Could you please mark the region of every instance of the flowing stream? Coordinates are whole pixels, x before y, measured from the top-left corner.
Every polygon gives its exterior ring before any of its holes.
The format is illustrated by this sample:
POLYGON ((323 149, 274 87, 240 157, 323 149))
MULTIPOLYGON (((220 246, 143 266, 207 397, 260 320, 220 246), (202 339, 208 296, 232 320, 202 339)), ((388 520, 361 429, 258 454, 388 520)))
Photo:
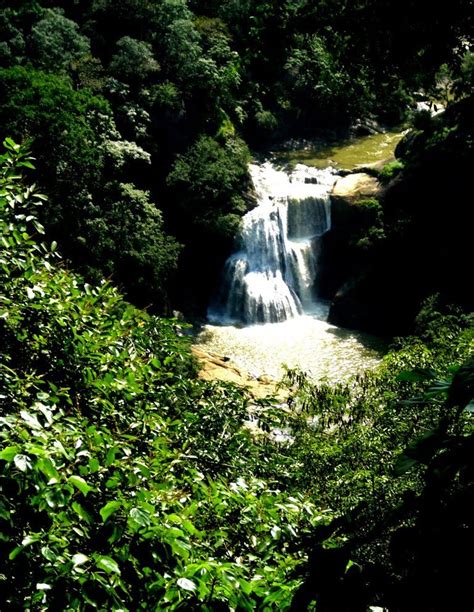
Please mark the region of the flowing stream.
MULTIPOLYGON (((338 328, 327 323, 328 305, 315 294, 314 287, 318 271, 318 256, 321 237, 331 226, 330 193, 338 177, 338 164, 331 163, 336 156, 355 155, 354 147, 374 149, 373 137, 342 145, 341 150, 331 150, 331 160, 324 165, 318 160, 317 167, 298 164, 290 171, 285 171, 270 162, 250 165, 250 169, 259 205, 243 217, 240 241, 235 252, 225 264, 220 290, 209 309, 209 322, 196 337, 195 343, 205 350, 228 356, 236 366, 257 377, 263 373, 279 379, 285 367, 305 369, 315 380, 327 379, 332 382, 346 380, 355 374, 374 367, 379 363, 386 347, 381 340, 368 335, 338 328)), ((371 157, 372 161, 390 156, 402 133, 388 135, 379 143, 380 153, 371 157)))

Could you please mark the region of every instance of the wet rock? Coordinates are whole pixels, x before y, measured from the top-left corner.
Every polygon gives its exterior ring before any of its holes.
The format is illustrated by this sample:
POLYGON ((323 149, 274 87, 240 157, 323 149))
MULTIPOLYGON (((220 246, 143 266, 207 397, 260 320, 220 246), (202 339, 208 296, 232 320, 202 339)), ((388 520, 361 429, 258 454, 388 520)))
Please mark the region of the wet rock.
POLYGON ((385 131, 383 127, 376 121, 372 119, 366 118, 365 119, 359 120, 351 127, 350 132, 355 136, 364 136, 377 134, 385 131))

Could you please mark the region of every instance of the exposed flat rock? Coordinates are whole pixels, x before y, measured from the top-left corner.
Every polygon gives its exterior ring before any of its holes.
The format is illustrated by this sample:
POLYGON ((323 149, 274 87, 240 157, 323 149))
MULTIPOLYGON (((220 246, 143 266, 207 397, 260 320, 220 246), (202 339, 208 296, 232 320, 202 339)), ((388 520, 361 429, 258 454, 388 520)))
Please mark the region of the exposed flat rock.
POLYGON ((228 358, 213 352, 207 352, 197 346, 192 346, 192 353, 198 360, 200 364, 200 370, 198 375, 202 380, 213 381, 215 380, 232 383, 246 388, 254 398, 262 398, 270 396, 277 396, 277 382, 268 376, 263 375, 256 379, 251 377, 248 373, 242 371, 233 364, 228 358))

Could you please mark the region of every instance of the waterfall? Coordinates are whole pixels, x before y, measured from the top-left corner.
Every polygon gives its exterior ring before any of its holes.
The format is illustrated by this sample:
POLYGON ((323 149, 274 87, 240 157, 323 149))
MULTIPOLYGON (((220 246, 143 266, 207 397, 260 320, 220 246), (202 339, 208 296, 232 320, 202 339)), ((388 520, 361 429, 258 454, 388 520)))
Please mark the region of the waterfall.
POLYGON ((337 177, 332 167, 321 170, 299 165, 289 174, 267 162, 261 165, 251 164, 250 171, 258 199, 258 206, 243 216, 239 250, 230 257, 225 264, 220 292, 209 312, 209 318, 227 322, 260 323, 280 322, 317 309, 318 303, 314 295, 314 282, 316 277, 319 240, 321 235, 330 229, 330 191, 337 177))

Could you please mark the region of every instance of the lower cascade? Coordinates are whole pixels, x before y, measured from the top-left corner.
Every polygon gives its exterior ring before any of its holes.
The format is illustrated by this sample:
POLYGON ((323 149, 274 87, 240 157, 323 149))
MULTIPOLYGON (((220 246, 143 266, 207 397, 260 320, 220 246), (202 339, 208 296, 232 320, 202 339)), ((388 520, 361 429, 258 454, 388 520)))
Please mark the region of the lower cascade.
POLYGON ((209 311, 209 318, 223 322, 241 322, 247 324, 281 322, 304 313, 318 313, 320 305, 314 293, 320 237, 330 229, 330 192, 337 178, 337 173, 333 168, 319 169, 299 165, 289 174, 274 167, 269 161, 261 165, 251 164, 250 171, 258 199, 258 205, 243 217, 238 251, 229 257, 224 268, 222 284, 215 302, 209 311))

